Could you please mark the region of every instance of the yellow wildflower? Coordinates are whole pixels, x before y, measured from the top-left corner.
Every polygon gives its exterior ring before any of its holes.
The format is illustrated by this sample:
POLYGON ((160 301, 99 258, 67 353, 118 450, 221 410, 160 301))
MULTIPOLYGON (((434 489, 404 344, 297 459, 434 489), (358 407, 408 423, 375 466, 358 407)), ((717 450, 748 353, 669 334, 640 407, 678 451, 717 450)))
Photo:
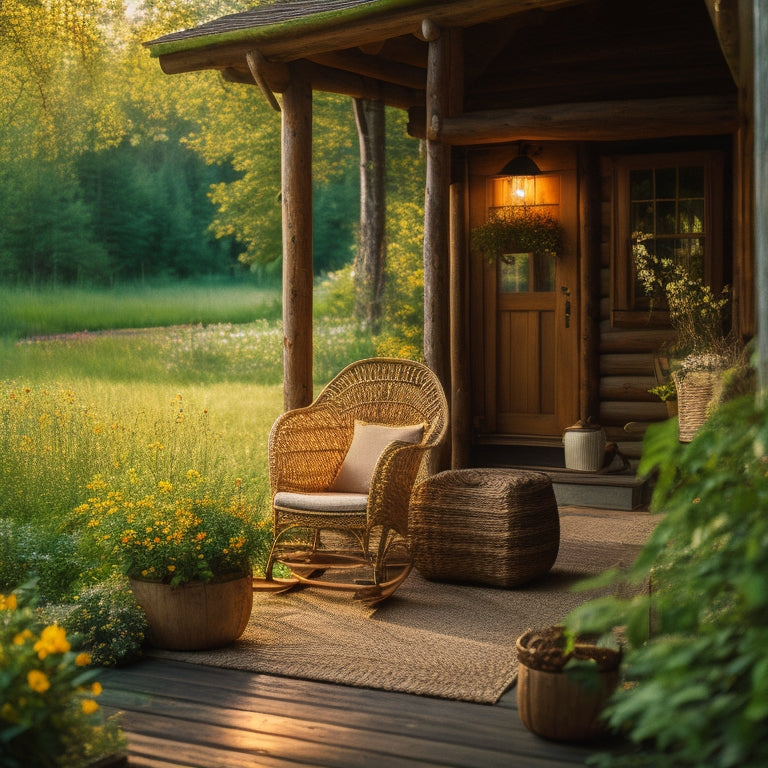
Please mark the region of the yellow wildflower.
POLYGON ((101 490, 106 489, 107 485, 100 474, 96 475, 90 483, 86 485, 86 488, 90 490, 101 490))
POLYGON ((70 649, 70 645, 66 638, 66 631, 61 627, 54 624, 44 628, 39 639, 33 647, 41 660, 45 659, 49 654, 58 653, 67 653, 70 649))
POLYGON ((89 715, 95 712, 99 709, 99 705, 95 700, 89 699, 83 699, 81 703, 81 707, 84 714, 89 715))
POLYGON ((91 691, 94 696, 99 696, 102 692, 103 688, 100 682, 96 681, 91 685, 91 691))
POLYGON ((17 606, 17 597, 13 594, 7 595, 9 596, 0 595, 0 610, 10 610, 8 611, 16 610, 17 606))
POLYGON ((91 657, 89 653, 81 652, 76 656, 75 663, 78 666, 86 666, 90 665, 91 661, 91 657))
POLYGON ((38 693, 43 693, 50 688, 50 682, 46 674, 42 671, 33 669, 28 672, 27 679, 29 687, 34 691, 38 693))
POLYGON ((13 645, 23 645, 26 640, 33 637, 33 633, 27 628, 21 632, 16 634, 13 639, 13 645))

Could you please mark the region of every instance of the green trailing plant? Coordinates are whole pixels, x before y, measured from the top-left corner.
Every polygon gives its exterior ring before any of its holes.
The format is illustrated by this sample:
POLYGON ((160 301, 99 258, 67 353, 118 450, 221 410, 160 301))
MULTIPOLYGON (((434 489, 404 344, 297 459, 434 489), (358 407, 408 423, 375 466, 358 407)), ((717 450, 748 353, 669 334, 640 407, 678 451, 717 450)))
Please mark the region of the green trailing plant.
POLYGON ((489 217, 488 221, 472 230, 472 245, 475 250, 481 253, 490 261, 504 260, 507 254, 531 253, 537 256, 555 256, 561 252, 563 232, 560 223, 549 214, 523 206, 505 208, 489 217))
POLYGON ((768 645, 768 521, 768 406, 754 395, 745 395, 722 405, 689 443, 680 443, 674 419, 648 428, 639 474, 658 473, 651 509, 664 515, 628 573, 614 572, 602 581, 630 582, 638 587, 651 584, 632 598, 607 597, 591 601, 573 612, 566 621, 570 631, 611 633, 619 626, 626 637, 624 683, 610 701, 604 713, 611 728, 627 736, 633 747, 628 754, 596 756, 594 764, 665 767, 708 766, 723 768, 754 768, 768 764, 768 659, 765 650, 768 645))

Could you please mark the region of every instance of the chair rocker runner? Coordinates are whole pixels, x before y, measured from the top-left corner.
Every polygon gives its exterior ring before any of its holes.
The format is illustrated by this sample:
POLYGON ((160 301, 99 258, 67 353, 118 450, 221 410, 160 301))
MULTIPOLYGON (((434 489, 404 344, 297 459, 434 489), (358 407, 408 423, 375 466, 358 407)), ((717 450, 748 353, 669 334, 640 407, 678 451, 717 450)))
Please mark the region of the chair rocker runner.
POLYGON ((410 496, 416 481, 428 474, 426 456, 444 441, 447 429, 448 407, 443 389, 435 374, 424 364, 402 359, 374 358, 353 363, 340 372, 309 406, 284 413, 275 422, 269 435, 268 456, 274 519, 274 541, 262 579, 254 579, 254 589, 283 591, 300 584, 350 591, 357 598, 372 604, 390 596, 411 571, 411 559, 406 545, 410 496), (272 571, 277 562, 290 568, 291 578, 275 578, 272 571))

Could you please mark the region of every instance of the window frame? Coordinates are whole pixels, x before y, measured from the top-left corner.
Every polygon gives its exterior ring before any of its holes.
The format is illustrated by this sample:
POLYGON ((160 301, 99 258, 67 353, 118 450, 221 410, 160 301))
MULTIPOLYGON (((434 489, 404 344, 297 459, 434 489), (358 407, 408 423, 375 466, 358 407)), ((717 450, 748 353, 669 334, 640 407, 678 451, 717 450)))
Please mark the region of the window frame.
POLYGON ((617 156, 613 160, 613 231, 611 257, 613 279, 611 302, 611 327, 627 327, 641 325, 645 327, 667 327, 669 323, 668 311, 660 308, 650 312, 648 302, 634 294, 635 273, 632 255, 630 220, 630 175, 632 171, 674 167, 701 166, 704 170, 704 276, 707 283, 718 293, 723 287, 724 177, 725 158, 722 150, 700 151, 617 156))

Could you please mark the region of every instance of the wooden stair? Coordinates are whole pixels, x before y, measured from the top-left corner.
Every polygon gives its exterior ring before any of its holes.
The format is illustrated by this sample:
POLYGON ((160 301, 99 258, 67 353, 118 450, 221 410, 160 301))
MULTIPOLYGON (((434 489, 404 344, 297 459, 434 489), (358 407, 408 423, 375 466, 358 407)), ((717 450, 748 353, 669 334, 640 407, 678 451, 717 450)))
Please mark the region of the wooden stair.
POLYGON ((641 478, 636 473, 637 460, 631 460, 629 470, 621 470, 621 461, 615 458, 609 469, 617 471, 585 472, 566 469, 564 463, 564 452, 561 445, 551 444, 506 445, 497 443, 476 446, 477 450, 473 451, 473 465, 477 467, 504 467, 544 472, 551 477, 558 506, 576 506, 627 511, 639 508, 648 504, 652 490, 652 482, 647 478, 641 478))

